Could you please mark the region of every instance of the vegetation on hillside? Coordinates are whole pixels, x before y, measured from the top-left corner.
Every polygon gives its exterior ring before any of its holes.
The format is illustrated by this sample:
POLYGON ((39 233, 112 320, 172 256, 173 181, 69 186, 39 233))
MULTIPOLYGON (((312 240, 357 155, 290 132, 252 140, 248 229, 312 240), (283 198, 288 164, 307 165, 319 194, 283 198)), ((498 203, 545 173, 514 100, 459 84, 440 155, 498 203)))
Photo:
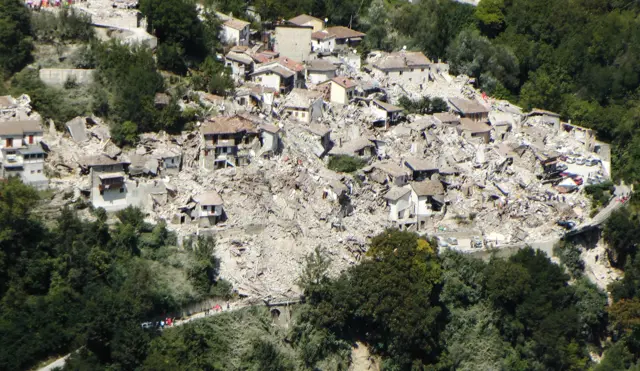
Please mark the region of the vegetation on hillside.
POLYGON ((140 324, 176 310, 181 306, 211 296, 220 284, 217 277, 217 260, 213 254, 213 240, 202 240, 195 244, 193 250, 179 251, 174 246, 175 238, 163 224, 151 225, 144 222, 142 213, 137 209, 129 208, 117 213, 118 222, 110 228, 104 209, 96 209, 93 222, 81 221, 71 209, 64 209, 53 227, 47 227, 33 212, 38 202, 38 193, 14 178, 0 184, 0 315, 0 369, 9 370, 27 369, 48 356, 66 353, 81 346, 96 367, 108 364, 120 369, 133 369, 142 363, 147 343, 159 334, 154 330, 143 330, 140 324))

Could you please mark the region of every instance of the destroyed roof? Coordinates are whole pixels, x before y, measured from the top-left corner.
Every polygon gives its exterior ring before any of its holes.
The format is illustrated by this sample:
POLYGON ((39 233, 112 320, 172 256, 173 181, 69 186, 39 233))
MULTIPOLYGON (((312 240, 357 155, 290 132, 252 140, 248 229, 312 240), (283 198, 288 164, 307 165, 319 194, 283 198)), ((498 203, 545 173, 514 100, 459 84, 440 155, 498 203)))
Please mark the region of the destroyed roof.
POLYGON ((458 126, 461 130, 469 132, 473 134, 489 132, 492 128, 491 126, 481 122, 477 122, 468 118, 461 118, 461 122, 458 126))
POLYGON ((310 21, 314 21, 323 22, 322 20, 312 16, 306 14, 302 14, 288 20, 290 22, 297 25, 304 25, 310 21))
POLYGON ((238 133, 244 131, 255 132, 256 126, 254 122, 248 118, 237 115, 229 117, 218 117, 208 120, 201 128, 202 135, 221 134, 229 134, 238 133))
POLYGON ((405 170, 400 166, 390 161, 382 161, 376 163, 372 165, 372 168, 376 168, 390 175, 395 177, 407 175, 405 170))
POLYGON ((229 52, 225 57, 226 59, 241 63, 247 65, 249 65, 253 63, 253 58, 246 54, 237 52, 229 52))
POLYGON ((0 123, 0 135, 23 135, 27 132, 34 133, 42 133, 43 131, 42 127, 39 120, 26 120, 24 121, 9 121, 0 123))
POLYGON ((215 191, 208 191, 193 197, 194 201, 201 204, 202 205, 214 205, 218 206, 223 204, 223 201, 220 195, 215 191))
POLYGON ((124 173, 120 172, 110 172, 106 173, 101 173, 97 176, 100 180, 109 179, 115 179, 122 178, 124 177, 124 173))
POLYGON ((306 128, 307 131, 311 133, 322 137, 328 134, 332 131, 331 128, 328 127, 324 125, 318 124, 312 124, 307 127, 306 128))
POLYGON ((44 154, 45 152, 39 144, 35 144, 37 145, 31 145, 26 148, 21 149, 20 148, 19 153, 23 155, 34 154, 44 154))
POLYGON ((16 105, 15 104, 12 97, 10 96, 0 96, 0 109, 4 109, 13 107, 16 105))
POLYGON ((544 115, 546 115, 556 117, 560 117, 560 114, 554 112, 536 108, 534 108, 531 112, 527 114, 527 116, 544 115))
POLYGON ((421 52, 410 52, 403 51, 399 52, 386 54, 373 64, 374 67, 383 70, 418 68, 424 68, 429 66, 432 62, 421 52))
POLYGON ((286 97, 284 105, 285 108, 301 108, 308 109, 313 103, 319 99, 322 99, 322 93, 315 91, 304 89, 298 88, 294 88, 286 97))
POLYGON ((325 72, 335 71, 337 68, 334 64, 330 62, 323 59, 316 59, 307 63, 307 68, 306 66, 307 71, 312 71, 325 72))
POLYGON ((396 112, 401 111, 404 109, 401 107, 397 106, 384 102, 377 100, 373 100, 373 103, 377 105, 384 110, 388 112, 396 112))
POLYGON ((169 95, 165 93, 156 93, 154 99, 154 104, 159 105, 167 105, 170 103, 170 99, 171 99, 169 95))
POLYGON ((392 187, 384 196, 385 200, 395 201, 401 198, 411 191, 411 189, 406 187, 392 187))
POLYGON ((360 137, 347 143, 341 147, 334 147, 331 151, 331 153, 336 154, 345 154, 352 155, 356 152, 368 147, 376 147, 368 138, 360 137))
POLYGON ((260 129, 274 134, 279 132, 280 130, 280 128, 274 125, 264 123, 259 126, 259 130, 260 129))
POLYGON ((438 113, 434 113, 433 116, 441 122, 444 123, 458 123, 460 122, 460 118, 452 113, 448 112, 442 112, 438 113))
POLYGON ((511 113, 497 111, 493 111, 489 113, 489 121, 492 126, 512 126, 516 123, 511 113))
POLYGON ((441 182, 436 180, 426 180, 419 182, 412 182, 411 186, 414 192, 419 196, 427 196, 444 195, 444 188, 441 182))
POLYGON ((250 25, 250 23, 237 19, 233 18, 229 20, 225 22, 224 21, 224 26, 226 26, 237 30, 241 30, 245 28, 246 26, 250 25))
POLYGON ((420 171, 437 170, 438 168, 437 164, 433 161, 428 159, 411 157, 405 160, 405 165, 414 171, 420 171))
POLYGON ((322 40, 334 38, 337 36, 330 34, 325 30, 320 30, 322 31, 317 31, 312 33, 311 37, 315 40, 322 40))
POLYGON ((330 80, 337 84, 346 89, 354 88, 357 84, 352 80, 346 77, 342 76, 337 76, 335 77, 330 80))
POLYGON ((91 156, 87 156, 80 161, 85 167, 101 166, 116 165, 126 163, 125 161, 121 161, 112 159, 104 155, 95 155, 91 156))
POLYGON ((458 111, 464 115, 468 114, 481 113, 487 113, 490 111, 485 106, 474 100, 470 100, 458 98, 450 98, 449 101, 454 107, 458 111))
POLYGON ((360 38, 366 36, 366 34, 361 32, 356 31, 344 26, 336 26, 334 27, 329 27, 325 29, 327 33, 334 36, 338 39, 356 38, 360 38))

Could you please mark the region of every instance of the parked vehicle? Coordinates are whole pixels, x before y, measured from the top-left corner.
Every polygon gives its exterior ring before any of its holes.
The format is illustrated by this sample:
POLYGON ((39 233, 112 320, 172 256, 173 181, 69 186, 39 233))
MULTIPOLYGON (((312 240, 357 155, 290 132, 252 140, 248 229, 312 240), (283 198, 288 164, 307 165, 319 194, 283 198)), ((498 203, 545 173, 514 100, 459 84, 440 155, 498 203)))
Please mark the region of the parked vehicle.
POLYGON ((575 221, 569 220, 560 220, 556 222, 558 223, 557 224, 562 227, 569 230, 573 229, 577 225, 575 221))
POLYGON ((583 158, 576 158, 575 163, 578 165, 584 165, 586 160, 583 158))
POLYGON ((575 159, 573 157, 567 156, 565 161, 565 162, 569 164, 573 164, 575 163, 575 159))
POLYGON ((458 241, 457 239, 453 237, 450 237, 446 239, 446 242, 450 245, 454 245, 452 246, 458 245, 458 241))
POLYGON ((565 164, 561 163, 556 165, 556 171, 562 171, 560 172, 567 170, 568 168, 569 167, 565 164))
POLYGON ((154 323, 152 322, 143 322, 141 325, 142 328, 145 329, 149 329, 154 328, 154 323))

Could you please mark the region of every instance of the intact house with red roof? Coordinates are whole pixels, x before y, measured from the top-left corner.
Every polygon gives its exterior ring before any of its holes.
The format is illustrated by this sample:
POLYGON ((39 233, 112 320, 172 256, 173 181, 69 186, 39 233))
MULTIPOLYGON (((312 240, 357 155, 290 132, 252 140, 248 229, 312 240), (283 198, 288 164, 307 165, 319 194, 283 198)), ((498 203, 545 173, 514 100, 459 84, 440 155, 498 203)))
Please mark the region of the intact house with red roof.
POLYGON ((304 65, 287 57, 280 57, 280 58, 255 66, 254 72, 250 75, 252 82, 265 87, 274 89, 278 92, 284 94, 288 93, 295 87, 299 87, 304 85, 304 65))

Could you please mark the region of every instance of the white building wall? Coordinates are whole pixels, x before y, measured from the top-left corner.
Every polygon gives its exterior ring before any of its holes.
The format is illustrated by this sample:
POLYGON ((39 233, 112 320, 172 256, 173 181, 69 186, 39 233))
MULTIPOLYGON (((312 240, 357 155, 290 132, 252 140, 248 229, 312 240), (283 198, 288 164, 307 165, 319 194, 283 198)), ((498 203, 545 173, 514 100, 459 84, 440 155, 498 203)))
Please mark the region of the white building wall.
POLYGON ((269 87, 275 89, 280 92, 281 79, 279 75, 272 73, 266 73, 262 74, 253 76, 253 82, 265 87, 269 87))
POLYGON ((235 61, 229 60, 226 61, 226 66, 231 68, 232 74, 235 80, 244 80, 246 70, 245 69, 245 65, 235 61))
POLYGON ((233 28, 223 25, 222 26, 222 30, 223 36, 222 38, 225 43, 228 44, 238 45, 240 40, 240 30, 237 30, 233 28))
POLYGON ((319 84, 323 82, 327 81, 335 77, 335 71, 326 71, 322 72, 309 72, 307 76, 308 79, 311 84, 319 84))
POLYGON ((379 70, 374 68, 374 75, 379 78, 386 78, 389 82, 402 83, 410 83, 423 84, 428 82, 429 77, 429 68, 420 68, 400 70, 385 71, 379 70))
POLYGON ((372 103, 370 107, 371 107, 371 111, 374 116, 379 120, 387 120, 387 111, 384 110, 380 108, 376 105, 372 103))
POLYGON ((330 93, 331 101, 332 103, 341 104, 347 104, 349 103, 347 94, 346 89, 341 86, 338 84, 332 81, 331 84, 331 95, 330 93))
POLYGON ((390 208, 389 220, 396 221, 401 219, 399 214, 404 211, 402 216, 405 220, 409 216, 410 210, 409 210, 411 203, 411 193, 409 192, 399 199, 395 201, 387 201, 390 208))
POLYGON ((317 53, 330 53, 334 51, 335 47, 335 38, 330 38, 332 39, 320 40, 312 40, 312 50, 317 53))
MULTIPOLYGON (((17 148, 22 146, 23 144, 23 136, 21 135, 3 135, 1 136, 0 137, 0 149, 7 148, 17 148), (12 143, 11 147, 7 147, 6 145, 7 139, 12 139, 12 143)), ((34 138, 34 142, 36 142, 34 138)))
POLYGON ((411 194, 411 201, 414 206, 415 210, 415 214, 419 216, 424 216, 431 215, 431 207, 428 201, 428 196, 419 197, 412 189, 411 194))

